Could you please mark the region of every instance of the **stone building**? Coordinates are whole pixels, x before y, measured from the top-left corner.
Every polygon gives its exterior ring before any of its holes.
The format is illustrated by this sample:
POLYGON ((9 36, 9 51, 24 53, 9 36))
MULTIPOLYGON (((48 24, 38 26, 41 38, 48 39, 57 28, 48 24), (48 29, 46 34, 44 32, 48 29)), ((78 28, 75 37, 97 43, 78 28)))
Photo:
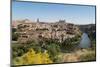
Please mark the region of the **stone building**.
POLYGON ((18 25, 17 32, 18 34, 19 32, 19 37, 18 41, 23 42, 27 42, 29 40, 34 40, 39 39, 39 37, 49 38, 56 39, 58 39, 61 43, 63 37, 63 40, 69 37, 71 37, 69 38, 76 36, 74 35, 81 34, 78 32, 80 32, 78 28, 78 27, 73 24, 69 23, 67 23, 64 21, 59 20, 61 21, 53 23, 44 22, 40 22, 39 20, 39 23, 35 22, 29 22, 25 23, 25 22, 18 25))

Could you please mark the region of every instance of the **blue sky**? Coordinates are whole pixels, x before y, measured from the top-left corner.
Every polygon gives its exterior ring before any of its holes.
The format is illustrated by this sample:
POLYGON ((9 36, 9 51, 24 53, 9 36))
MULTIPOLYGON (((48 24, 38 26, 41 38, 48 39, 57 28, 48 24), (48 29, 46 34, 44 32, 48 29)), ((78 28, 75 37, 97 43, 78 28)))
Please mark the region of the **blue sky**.
POLYGON ((87 6, 71 5, 55 4, 42 3, 26 2, 18 2, 14 1, 13 3, 12 1, 12 20, 19 20, 28 19, 34 21, 36 21, 37 17, 38 19, 39 17, 40 21, 50 22, 54 22, 57 21, 61 19, 63 20, 63 19, 67 21, 65 22, 70 22, 76 24, 86 24, 95 23, 95 7, 93 6, 87 6))

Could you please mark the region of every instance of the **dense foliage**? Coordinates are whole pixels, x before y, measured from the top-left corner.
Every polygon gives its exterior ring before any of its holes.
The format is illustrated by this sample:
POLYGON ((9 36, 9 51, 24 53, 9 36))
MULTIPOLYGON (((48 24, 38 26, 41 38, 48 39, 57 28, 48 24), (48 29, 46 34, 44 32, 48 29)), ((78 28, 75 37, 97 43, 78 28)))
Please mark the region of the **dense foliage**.
POLYGON ((16 28, 12 28, 12 39, 13 41, 17 41, 18 40, 18 36, 20 36, 16 33, 17 29, 16 28))
MULTIPOLYGON (((65 39, 64 41, 63 39, 63 35, 62 38, 62 42, 60 42, 56 39, 49 39, 41 37, 40 36, 39 40, 36 40, 39 42, 33 41, 35 40, 27 41, 27 43, 22 43, 24 44, 20 43, 12 43, 12 63, 15 65, 21 65, 36 64, 44 64, 53 63, 57 63, 62 62, 63 58, 62 53, 66 53, 66 54, 74 51, 78 45, 80 40, 80 36, 76 35, 75 37, 65 39)), ((93 49, 93 52, 91 53, 87 53, 83 55, 80 56, 80 59, 83 61, 95 60, 95 51, 94 53, 95 49, 95 39, 94 41, 93 39, 92 44, 94 44, 93 48, 90 48, 92 49, 88 51, 92 51, 93 49)))
POLYGON ((76 36, 72 38, 68 38, 62 42, 61 47, 61 48, 63 51, 66 50, 65 52, 73 51, 77 46, 78 48, 79 40, 80 42, 80 37, 78 36, 76 36))
MULTIPOLYGON (((59 58, 59 55, 61 52, 59 44, 57 44, 58 42, 57 41, 44 39, 43 41, 40 41, 37 43, 33 41, 29 43, 29 42, 25 44, 23 44, 15 43, 17 44, 13 43, 12 48, 12 52, 13 50, 12 54, 13 56, 11 57, 15 60, 12 61, 16 63, 13 64, 17 64, 17 62, 16 60, 15 62, 16 58, 21 58, 22 56, 27 54, 27 52, 28 54, 31 48, 32 51, 33 49, 35 53, 41 56, 42 55, 40 54, 45 55, 44 53, 47 51, 49 52, 47 53, 49 56, 49 58, 47 59, 49 59, 53 62, 59 62, 61 58, 60 56, 59 58)), ((19 62, 18 60, 18 64, 22 62, 21 59, 19 62)), ((39 63, 38 61, 37 63, 39 63)), ((31 55, 29 55, 29 56, 30 56, 31 55)), ((31 59, 32 59, 32 58, 31 57, 31 59)), ((24 63, 24 62, 23 61, 23 63, 24 63)), ((42 63, 42 62, 41 61, 41 63, 42 63)), ((34 64, 34 63, 33 62, 33 64, 34 64)))
POLYGON ((22 65, 35 64, 44 64, 53 63, 51 59, 49 57, 48 52, 40 53, 42 52, 36 53, 33 49, 29 49, 29 51, 23 55, 19 57, 17 57, 13 60, 13 64, 18 65, 22 65))

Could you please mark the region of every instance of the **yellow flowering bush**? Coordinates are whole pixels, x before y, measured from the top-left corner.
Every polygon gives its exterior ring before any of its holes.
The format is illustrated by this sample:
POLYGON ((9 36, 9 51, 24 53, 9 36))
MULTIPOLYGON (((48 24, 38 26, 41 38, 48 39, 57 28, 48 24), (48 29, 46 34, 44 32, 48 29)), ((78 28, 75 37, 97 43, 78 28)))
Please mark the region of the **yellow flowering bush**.
POLYGON ((53 62, 49 57, 48 52, 40 53, 42 52, 37 53, 32 49, 30 49, 27 53, 20 57, 17 57, 14 61, 14 65, 22 65, 35 64, 44 64, 53 63, 53 62))

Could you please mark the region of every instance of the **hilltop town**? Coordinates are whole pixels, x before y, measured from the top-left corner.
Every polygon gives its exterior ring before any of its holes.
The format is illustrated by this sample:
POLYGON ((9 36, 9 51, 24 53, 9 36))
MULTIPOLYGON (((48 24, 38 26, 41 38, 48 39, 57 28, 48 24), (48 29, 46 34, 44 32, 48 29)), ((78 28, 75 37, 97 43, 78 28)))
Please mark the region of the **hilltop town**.
POLYGON ((64 20, 59 20, 55 22, 41 22, 38 18, 37 21, 31 21, 27 19, 23 20, 17 20, 12 22, 12 54, 13 60, 12 60, 14 65, 32 64, 36 64, 37 63, 41 64, 45 62, 46 63, 55 63, 68 62, 72 62, 89 61, 94 61, 96 57, 95 52, 95 42, 96 35, 94 34, 95 30, 95 26, 94 24, 84 25, 76 25, 72 23, 68 22, 67 22, 64 20), (88 34, 84 34, 85 31, 88 34), (36 61, 37 59, 42 59, 37 61, 36 61), (29 61, 28 63, 26 62, 29 61), (84 35, 86 36, 83 36, 84 35), (33 60, 30 60, 31 59, 33 60))
POLYGON ((60 43, 61 41, 66 39, 69 38, 75 37, 75 35, 80 35, 80 31, 78 27, 75 25, 71 23, 68 23, 64 20, 60 20, 56 22, 51 23, 49 22, 40 22, 38 18, 36 22, 33 22, 27 19, 24 20, 18 21, 13 21, 12 24, 12 28, 13 28, 17 29, 16 33, 20 35, 19 36, 18 41, 21 43, 28 42, 26 41, 33 40, 37 40, 42 37, 46 38, 50 38, 59 40, 60 43))

